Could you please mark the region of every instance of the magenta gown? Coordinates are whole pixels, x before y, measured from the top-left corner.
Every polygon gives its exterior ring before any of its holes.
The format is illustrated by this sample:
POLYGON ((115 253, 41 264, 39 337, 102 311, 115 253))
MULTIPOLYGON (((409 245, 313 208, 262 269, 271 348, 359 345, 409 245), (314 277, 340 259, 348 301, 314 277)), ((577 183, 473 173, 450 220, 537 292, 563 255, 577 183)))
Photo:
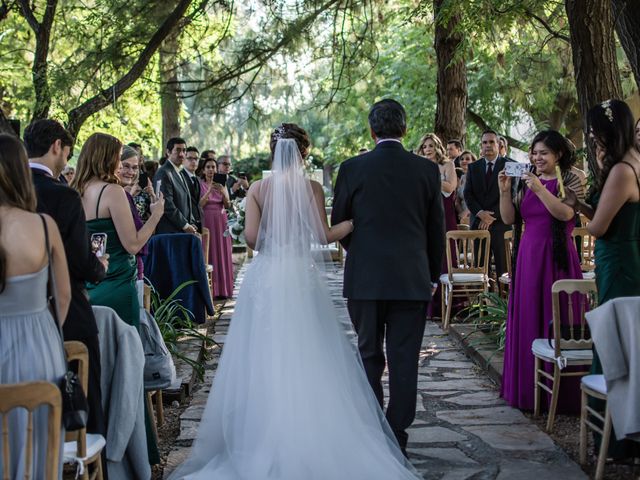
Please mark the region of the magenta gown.
MULTIPOLYGON (((561 279, 583 279, 576 247, 571 235, 575 224, 574 220, 566 222, 566 237, 568 256, 568 272, 560 271, 553 260, 552 216, 533 191, 527 190, 522 201, 520 210, 523 221, 526 225, 520 242, 516 265, 515 281, 511 288, 509 302, 501 395, 512 406, 525 410, 534 410, 534 357, 531 350, 532 342, 537 338, 547 338, 551 334, 549 324, 552 318, 552 298, 551 289, 554 282, 561 279)), ((558 412, 578 412, 580 405, 579 378, 564 377, 561 382, 560 393, 558 400, 558 412)), ((558 189, 557 180, 541 180, 542 184, 555 195, 558 189)), ((548 404, 548 396, 544 390, 541 396, 542 405, 548 404)), ((548 371, 552 372, 551 365, 548 371)))
MULTIPOLYGON (((203 209, 204 214, 203 221, 203 226, 209 229, 210 234, 209 247, 209 262, 213 267, 213 276, 214 284, 212 290, 212 294, 213 298, 220 297, 232 297, 233 293, 233 276, 232 243, 231 237, 224 234, 227 230, 227 214, 223 204, 223 195, 213 189, 203 209)), ((201 180, 201 191, 205 192, 210 188, 207 184, 201 180)))

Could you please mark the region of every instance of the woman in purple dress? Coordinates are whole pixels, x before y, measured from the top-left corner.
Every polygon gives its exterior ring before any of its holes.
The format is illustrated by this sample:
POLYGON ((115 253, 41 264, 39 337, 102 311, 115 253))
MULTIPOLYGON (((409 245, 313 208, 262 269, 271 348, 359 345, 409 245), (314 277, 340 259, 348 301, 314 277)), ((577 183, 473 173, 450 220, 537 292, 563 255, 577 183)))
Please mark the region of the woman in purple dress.
MULTIPOLYGON (((578 255, 571 234, 574 227, 574 211, 558 198, 559 187, 556 172, 556 165, 561 169, 563 182, 577 189, 579 197, 584 195, 579 179, 570 170, 575 160, 574 148, 559 132, 549 130, 538 133, 532 142, 531 153, 537 174, 525 173, 519 181, 516 196, 512 197, 512 178, 505 175, 504 171, 499 172, 500 202, 500 213, 506 224, 514 224, 514 265, 507 323, 503 374, 501 394, 510 405, 525 410, 532 410, 534 406, 534 357, 531 351, 532 341, 537 338, 547 338, 549 334, 549 322, 552 317, 552 284, 559 279, 581 279, 582 275, 578 255), (523 222, 526 227, 521 236, 523 222)), ((580 405, 578 383, 565 380, 561 385, 561 390, 572 390, 559 394, 559 411, 578 410, 580 405)))
POLYGON ((202 159, 195 174, 200 177, 202 196, 200 202, 204 213, 202 225, 210 231, 209 250, 209 260, 213 267, 213 283, 212 294, 213 298, 230 298, 233 294, 233 275, 232 244, 231 239, 227 233, 227 214, 225 209, 230 205, 229 194, 226 187, 212 181, 217 169, 216 160, 212 158, 202 159))
MULTIPOLYGON (((441 176, 441 191, 444 209, 445 225, 446 231, 457 230, 456 197, 456 189, 458 181, 454 162, 447 159, 445 149, 441 141, 438 136, 432 133, 428 133, 422 137, 415 154, 422 156, 438 165, 441 176)), ((428 317, 438 317, 442 315, 441 308, 441 303, 438 301, 429 302, 429 305, 427 313, 428 317)), ((440 274, 448 272, 446 254, 444 255, 440 274)), ((439 284, 433 298, 439 298, 441 286, 439 284)), ((459 305, 454 305, 453 310, 454 314, 459 309, 459 305)), ((457 265, 457 259, 453 259, 454 265, 457 265)))

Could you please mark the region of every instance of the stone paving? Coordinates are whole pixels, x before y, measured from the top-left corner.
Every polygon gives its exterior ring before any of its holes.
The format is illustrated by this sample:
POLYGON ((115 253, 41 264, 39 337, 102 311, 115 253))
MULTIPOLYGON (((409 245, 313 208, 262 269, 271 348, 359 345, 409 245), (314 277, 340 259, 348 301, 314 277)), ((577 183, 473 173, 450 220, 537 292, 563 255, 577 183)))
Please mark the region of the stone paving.
MULTIPOLYGON (((564 480, 587 479, 586 475, 546 434, 528 420, 519 410, 506 406, 500 398, 495 385, 461 351, 437 323, 427 322, 420 358, 416 420, 410 428, 408 450, 411 461, 426 480, 505 480, 510 479, 527 480, 560 479, 564 480)), ((195 436, 218 360, 217 351, 208 362, 204 385, 195 393, 191 403, 181 417, 181 431, 174 449, 169 456, 165 470, 165 477, 184 459, 195 436)), ((341 316, 347 316, 346 304, 341 296, 342 270, 337 267, 327 275, 334 303, 341 316)), ((216 341, 223 343, 235 303, 229 302, 216 328, 216 341)), ((237 285, 241 283, 246 264, 238 274, 237 285)))

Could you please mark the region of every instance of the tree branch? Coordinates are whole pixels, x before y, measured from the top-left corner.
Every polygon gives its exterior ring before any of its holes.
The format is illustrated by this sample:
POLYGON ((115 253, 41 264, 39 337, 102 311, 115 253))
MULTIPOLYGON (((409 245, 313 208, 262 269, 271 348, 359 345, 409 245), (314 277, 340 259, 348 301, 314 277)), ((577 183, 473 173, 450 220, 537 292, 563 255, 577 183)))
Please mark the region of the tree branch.
POLYGON ((570 40, 569 36, 560 33, 552 29, 548 22, 541 17, 537 15, 530 9, 526 8, 525 13, 533 18, 539 22, 547 31, 553 37, 564 41, 570 44, 570 40))
MULTIPOLYGON (((494 130, 489 125, 480 115, 473 111, 469 108, 466 109, 467 117, 474 123, 482 130, 494 130)), ((505 137, 510 145, 514 146, 521 150, 528 151, 529 147, 527 143, 523 142, 503 133, 498 133, 505 137)))
POLYGON ((75 139, 82 125, 87 118, 109 105, 125 93, 143 73, 153 56, 164 40, 171 32, 185 14, 193 0, 180 0, 176 7, 167 17, 149 41, 129 70, 117 81, 69 112, 67 128, 75 139))
POLYGON ((35 17, 31 8, 28 0, 17 0, 20 7, 21 12, 23 16, 27 21, 34 33, 38 34, 40 28, 40 24, 35 17))

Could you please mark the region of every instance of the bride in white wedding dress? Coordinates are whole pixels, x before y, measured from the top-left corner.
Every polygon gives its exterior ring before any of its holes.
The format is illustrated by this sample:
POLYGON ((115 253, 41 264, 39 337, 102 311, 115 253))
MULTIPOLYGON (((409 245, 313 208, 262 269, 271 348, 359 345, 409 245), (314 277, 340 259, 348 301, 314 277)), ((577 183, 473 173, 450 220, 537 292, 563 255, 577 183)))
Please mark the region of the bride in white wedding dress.
POLYGON ((247 197, 245 234, 249 245, 254 244, 259 253, 248 267, 241 287, 218 369, 190 458, 171 475, 171 479, 252 480, 381 480, 414 479, 421 478, 402 454, 366 378, 357 349, 348 339, 350 324, 340 321, 332 303, 324 276, 321 246, 345 236, 353 230, 352 222, 343 222, 331 228, 327 226, 322 186, 305 178, 302 155, 306 155, 309 143, 305 131, 293 124, 284 124, 272 134, 273 163, 271 176, 252 185, 247 197))

